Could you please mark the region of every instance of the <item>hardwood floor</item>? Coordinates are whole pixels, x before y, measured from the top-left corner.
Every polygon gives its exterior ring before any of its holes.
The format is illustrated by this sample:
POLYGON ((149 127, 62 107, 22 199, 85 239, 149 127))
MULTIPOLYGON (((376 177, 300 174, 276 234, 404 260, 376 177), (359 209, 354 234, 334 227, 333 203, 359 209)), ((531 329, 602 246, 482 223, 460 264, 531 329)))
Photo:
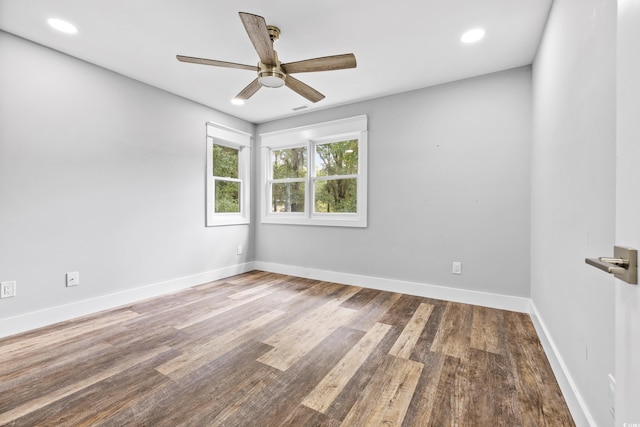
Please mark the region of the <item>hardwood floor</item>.
POLYGON ((528 315, 524 314, 256 271, 109 311, 0 340, 0 426, 360 426, 573 426, 574 424, 528 315))

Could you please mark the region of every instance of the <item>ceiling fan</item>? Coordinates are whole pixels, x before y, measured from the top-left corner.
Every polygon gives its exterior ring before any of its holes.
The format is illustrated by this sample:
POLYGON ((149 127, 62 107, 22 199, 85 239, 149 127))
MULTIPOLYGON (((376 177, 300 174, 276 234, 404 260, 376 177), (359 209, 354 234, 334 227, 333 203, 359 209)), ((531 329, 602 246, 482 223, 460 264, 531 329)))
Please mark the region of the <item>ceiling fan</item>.
POLYGON ((239 12, 240 17, 251 41, 258 54, 260 60, 257 66, 246 65, 216 60, 177 55, 178 61, 192 63, 257 71, 258 77, 254 80, 237 95, 235 99, 242 100, 247 100, 262 87, 276 88, 285 85, 300 95, 314 103, 322 100, 325 96, 313 88, 291 76, 291 74, 309 72, 337 70, 352 68, 356 68, 356 60, 353 54, 343 54, 317 58, 282 64, 279 60, 276 52, 273 48, 274 41, 278 39, 280 34, 279 28, 267 25, 263 17, 249 13, 239 12))

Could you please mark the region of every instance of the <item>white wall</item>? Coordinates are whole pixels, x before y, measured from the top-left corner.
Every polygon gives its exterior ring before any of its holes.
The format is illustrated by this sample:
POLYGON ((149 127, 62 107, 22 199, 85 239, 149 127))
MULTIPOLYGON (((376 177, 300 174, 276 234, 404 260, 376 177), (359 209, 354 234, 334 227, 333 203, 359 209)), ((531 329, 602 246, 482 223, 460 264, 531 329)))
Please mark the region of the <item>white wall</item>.
POLYGON ((584 258, 610 255, 613 251, 615 218, 615 34, 616 9, 615 2, 608 0, 555 0, 533 69, 533 118, 531 242, 532 299, 574 382, 597 426, 613 425, 608 410, 607 375, 614 370, 614 320, 613 279, 584 263, 584 258))
MULTIPOLYGON (((252 228, 245 226, 205 228, 205 121, 212 121, 252 133, 254 125, 5 33, 0 32, 0 216, 0 281, 16 280, 18 297, 0 300, 0 320, 27 313, 125 291, 152 284, 208 273, 254 260, 252 228), (65 272, 79 271, 81 284, 73 288, 65 288, 65 272), (246 248, 243 256, 236 256, 236 247, 241 244, 246 248)), ((20 319, 0 325, 20 329, 20 319)))
POLYGON ((278 264, 516 296, 529 296, 529 180, 531 76, 530 68, 526 67, 472 79, 321 111, 258 125, 257 134, 364 114, 368 115, 369 133, 368 228, 362 229, 264 224, 257 223, 256 261, 278 264), (463 261, 463 275, 457 276, 451 274, 452 261, 463 261))

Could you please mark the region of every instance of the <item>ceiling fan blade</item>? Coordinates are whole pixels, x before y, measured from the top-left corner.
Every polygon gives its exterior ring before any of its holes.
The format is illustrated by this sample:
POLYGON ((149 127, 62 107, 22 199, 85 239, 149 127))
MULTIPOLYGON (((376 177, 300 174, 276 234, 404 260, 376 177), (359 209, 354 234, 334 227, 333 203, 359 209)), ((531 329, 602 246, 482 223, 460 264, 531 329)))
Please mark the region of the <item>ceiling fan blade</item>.
POLYGON ((319 101, 325 98, 325 96, 316 90, 304 83, 298 80, 293 77, 288 75, 285 79, 285 85, 300 95, 304 97, 310 101, 314 103, 319 101))
POLYGON ((242 12, 239 12, 240 17, 244 25, 246 31, 257 52, 261 62, 267 65, 276 65, 276 55, 273 48, 273 43, 269 34, 266 23, 264 18, 260 16, 242 12))
POLYGON ((280 65, 287 74, 308 72, 325 71, 347 69, 356 67, 356 59, 354 55, 350 53, 350 54, 335 55, 331 56, 317 58, 284 64, 280 65))
POLYGON ((235 97, 237 99, 247 100, 257 92, 261 87, 261 86, 257 78, 256 78, 235 97))
POLYGON ((179 61, 183 62, 199 64, 215 66, 231 68, 244 69, 252 71, 257 71, 260 69, 256 66, 246 65, 222 61, 207 59, 177 55, 176 57, 179 61))

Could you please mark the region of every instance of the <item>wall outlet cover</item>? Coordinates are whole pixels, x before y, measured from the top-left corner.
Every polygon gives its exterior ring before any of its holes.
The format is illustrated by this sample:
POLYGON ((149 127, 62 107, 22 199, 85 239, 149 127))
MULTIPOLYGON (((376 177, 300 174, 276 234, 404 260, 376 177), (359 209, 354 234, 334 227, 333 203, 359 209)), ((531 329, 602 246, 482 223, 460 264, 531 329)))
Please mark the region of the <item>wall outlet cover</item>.
POLYGON ((16 281, 9 281, 5 282, 1 282, 0 285, 0 298, 6 298, 15 297, 16 295, 16 281))
POLYGON ((462 273, 462 262, 453 262, 452 265, 452 273, 457 275, 461 275, 462 273))
POLYGON ((79 272, 69 272, 67 273, 66 274, 66 286, 68 287, 75 286, 79 285, 79 272))

